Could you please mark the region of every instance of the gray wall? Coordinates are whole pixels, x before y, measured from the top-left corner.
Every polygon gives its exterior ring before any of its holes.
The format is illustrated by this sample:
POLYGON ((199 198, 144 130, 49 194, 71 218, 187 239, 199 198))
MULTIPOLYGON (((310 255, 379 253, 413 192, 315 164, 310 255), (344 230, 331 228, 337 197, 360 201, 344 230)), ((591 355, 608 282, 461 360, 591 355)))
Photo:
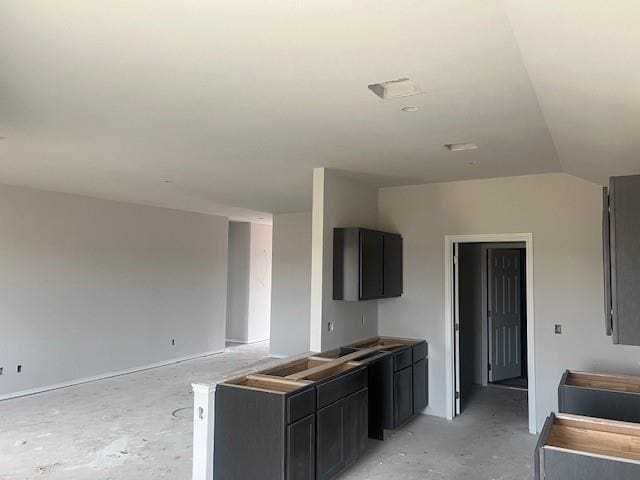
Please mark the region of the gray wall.
POLYGON ((251 223, 251 232, 250 259, 251 264, 250 277, 249 319, 248 342, 268 340, 270 331, 271 299, 272 265, 272 225, 251 223))
POLYGON ((557 385, 563 371, 568 368, 586 370, 639 374, 640 348, 631 346, 616 346, 604 335, 601 234, 601 190, 599 186, 566 174, 545 174, 507 178, 467 181, 380 189, 380 227, 398 230, 404 236, 405 290, 403 298, 379 303, 380 333, 427 338, 430 344, 430 403, 427 413, 445 416, 444 237, 448 234, 511 233, 532 232, 534 256, 536 408, 538 428, 551 410, 557 409, 557 385), (563 335, 554 335, 555 323, 563 324, 563 335))
POLYGON ((271 225, 242 222, 229 222, 229 257, 226 328, 226 340, 247 343, 268 340, 269 334, 271 291, 272 233, 271 225))
POLYGON ((312 240, 311 337, 311 350, 326 350, 377 334, 378 328, 378 301, 353 302, 333 301, 333 228, 338 227, 359 227, 378 228, 378 189, 355 180, 337 171, 320 168, 314 170, 314 184, 312 240), (328 321, 333 321, 335 326, 334 331, 328 331, 327 326, 328 321))
POLYGON ((0 395, 58 384, 189 356, 219 351, 224 348, 227 266, 227 218, 6 186, 0 186, 0 353, 0 366, 5 367, 0 382, 0 395), (16 373, 16 364, 24 366, 21 374, 16 373))
POLYGON ((286 356, 309 351, 311 258, 311 211, 303 213, 279 214, 273 215, 273 252, 270 351, 273 356, 286 356))
POLYGON ((226 324, 226 340, 246 342, 249 334, 249 307, 250 273, 251 227, 250 222, 229 222, 228 259, 228 278, 226 324))

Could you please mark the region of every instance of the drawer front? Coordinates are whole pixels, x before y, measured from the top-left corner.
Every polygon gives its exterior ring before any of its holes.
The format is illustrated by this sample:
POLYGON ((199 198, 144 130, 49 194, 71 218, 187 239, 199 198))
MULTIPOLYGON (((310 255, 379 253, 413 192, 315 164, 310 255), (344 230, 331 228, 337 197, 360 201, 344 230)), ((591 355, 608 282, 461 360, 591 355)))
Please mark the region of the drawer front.
POLYGON ((287 423, 292 423, 314 413, 316 409, 316 391, 314 387, 293 395, 287 398, 286 403, 287 423))
POLYGON ((394 371, 398 371, 410 366, 413 362, 413 356, 411 348, 406 348, 394 354, 394 371))
POLYGON ((426 341, 413 346, 413 361, 414 363, 426 358, 428 353, 428 347, 426 341))
POLYGON ((358 391, 368 386, 367 370, 366 367, 360 367, 336 378, 323 383, 317 386, 317 408, 320 409, 340 399, 358 391))

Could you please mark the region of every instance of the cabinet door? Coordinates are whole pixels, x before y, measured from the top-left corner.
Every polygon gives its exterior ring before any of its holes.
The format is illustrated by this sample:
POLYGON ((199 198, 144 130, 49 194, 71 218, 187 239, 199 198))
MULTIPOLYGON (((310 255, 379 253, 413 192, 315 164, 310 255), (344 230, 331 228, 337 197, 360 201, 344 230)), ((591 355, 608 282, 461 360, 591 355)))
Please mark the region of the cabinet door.
POLYGON ((311 415, 292 424, 287 427, 287 453, 286 480, 315 480, 315 415, 311 415))
POLYGON ((640 254, 640 223, 638 219, 640 212, 640 175, 611 178, 609 192, 610 207, 611 273, 611 281, 613 321, 613 328, 612 332, 614 343, 630 345, 640 345, 640 254))
POLYGON ((611 293, 611 256, 610 233, 609 197, 608 187, 603 187, 603 205, 602 224, 604 275, 604 302, 605 324, 605 331, 608 336, 612 335, 612 310, 611 293))
POLYGON ((403 289, 403 267, 402 244, 402 237, 397 234, 383 233, 383 294, 384 298, 401 296, 403 289))
POLYGON ((394 428, 397 428, 409 419, 413 414, 413 371, 411 366, 399 371, 394 374, 394 428))
POLYGON ((413 373, 413 414, 419 414, 428 405, 428 388, 427 365, 427 359, 423 359, 417 362, 412 365, 413 373))
POLYGON ((381 298, 383 295, 383 233, 377 231, 361 229, 360 234, 360 299, 365 300, 381 298))
POLYGON ((366 388, 352 395, 347 399, 348 405, 347 425, 346 429, 348 436, 347 443, 346 464, 348 465, 356 461, 366 450, 368 434, 368 390, 366 388))
POLYGON ((345 429, 348 406, 347 399, 342 399, 322 409, 317 412, 317 465, 316 471, 318 480, 325 480, 330 479, 337 475, 346 465, 346 450, 347 434, 345 429))

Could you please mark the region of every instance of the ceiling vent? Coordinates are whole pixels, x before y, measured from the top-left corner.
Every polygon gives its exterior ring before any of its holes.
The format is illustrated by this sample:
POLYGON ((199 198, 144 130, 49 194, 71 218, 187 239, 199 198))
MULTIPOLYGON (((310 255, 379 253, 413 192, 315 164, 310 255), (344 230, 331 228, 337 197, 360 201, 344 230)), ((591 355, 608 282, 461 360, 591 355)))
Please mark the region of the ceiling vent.
POLYGON ((451 144, 445 144, 444 147, 451 151, 455 151, 474 150, 479 148, 480 147, 476 144, 472 143, 455 143, 451 144))
POLYGON ((408 78, 401 78, 399 79, 368 85, 368 88, 379 97, 384 100, 389 99, 405 97, 420 94, 421 92, 416 83, 408 78))

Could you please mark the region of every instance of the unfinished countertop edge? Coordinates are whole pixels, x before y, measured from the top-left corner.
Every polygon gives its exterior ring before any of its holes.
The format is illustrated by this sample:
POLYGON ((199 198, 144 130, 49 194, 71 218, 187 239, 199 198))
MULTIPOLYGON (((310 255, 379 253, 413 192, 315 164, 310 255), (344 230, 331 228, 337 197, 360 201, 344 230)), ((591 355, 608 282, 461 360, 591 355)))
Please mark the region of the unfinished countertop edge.
POLYGON ((210 388, 233 379, 251 374, 260 373, 266 369, 281 367, 289 363, 305 359, 311 356, 318 355, 318 352, 309 351, 288 357, 277 359, 270 357, 273 361, 266 366, 264 365, 256 365, 237 370, 217 379, 209 381, 192 382, 191 386, 201 388, 205 387, 210 388))

